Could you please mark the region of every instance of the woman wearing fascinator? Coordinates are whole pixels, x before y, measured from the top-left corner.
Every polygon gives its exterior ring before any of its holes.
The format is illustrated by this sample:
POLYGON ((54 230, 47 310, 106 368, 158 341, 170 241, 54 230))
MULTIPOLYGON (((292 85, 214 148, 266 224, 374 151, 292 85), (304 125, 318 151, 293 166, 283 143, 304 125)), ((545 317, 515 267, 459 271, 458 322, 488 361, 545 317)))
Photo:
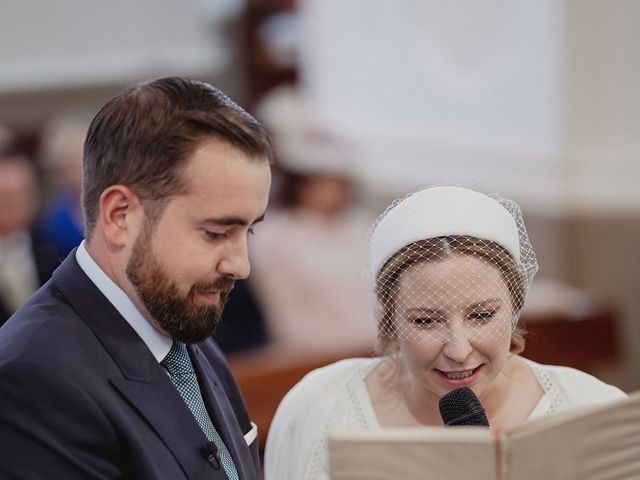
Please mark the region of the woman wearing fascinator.
POLYGON ((456 186, 438 186, 424 189, 392 203, 371 228, 369 247, 369 267, 378 303, 375 317, 378 331, 378 357, 344 360, 311 372, 288 393, 280 405, 271 425, 265 449, 265 480, 329 479, 327 437, 335 430, 374 430, 389 427, 444 425, 438 403, 444 395, 461 387, 471 388, 484 408, 491 429, 502 430, 530 420, 586 406, 610 402, 627 397, 624 392, 588 374, 571 368, 538 364, 519 355, 524 349, 523 329, 517 324, 527 292, 538 267, 517 203, 507 199, 456 186))

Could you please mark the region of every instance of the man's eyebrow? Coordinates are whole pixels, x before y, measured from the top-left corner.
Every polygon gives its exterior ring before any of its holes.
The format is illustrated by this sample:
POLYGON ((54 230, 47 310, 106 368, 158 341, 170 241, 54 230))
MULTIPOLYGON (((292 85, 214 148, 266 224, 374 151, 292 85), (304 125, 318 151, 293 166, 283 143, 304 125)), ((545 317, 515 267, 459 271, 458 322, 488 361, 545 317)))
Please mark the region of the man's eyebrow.
MULTIPOLYGON (((207 224, 229 226, 245 226, 250 223, 245 219, 240 217, 222 217, 220 218, 209 218, 204 220, 203 223, 207 224)), ((263 221, 265 217, 265 214, 263 214, 250 224, 252 225, 263 221)))

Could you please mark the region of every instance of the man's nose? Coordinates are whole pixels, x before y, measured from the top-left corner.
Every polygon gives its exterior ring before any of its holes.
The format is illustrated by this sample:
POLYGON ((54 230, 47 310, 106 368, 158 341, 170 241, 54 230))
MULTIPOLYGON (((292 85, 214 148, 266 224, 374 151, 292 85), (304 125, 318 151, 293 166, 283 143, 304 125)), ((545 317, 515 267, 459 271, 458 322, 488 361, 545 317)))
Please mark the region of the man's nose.
POLYGON ((227 250, 218 265, 218 273, 222 275, 231 277, 237 280, 247 278, 250 272, 250 265, 248 255, 248 248, 246 238, 242 238, 229 245, 227 250))

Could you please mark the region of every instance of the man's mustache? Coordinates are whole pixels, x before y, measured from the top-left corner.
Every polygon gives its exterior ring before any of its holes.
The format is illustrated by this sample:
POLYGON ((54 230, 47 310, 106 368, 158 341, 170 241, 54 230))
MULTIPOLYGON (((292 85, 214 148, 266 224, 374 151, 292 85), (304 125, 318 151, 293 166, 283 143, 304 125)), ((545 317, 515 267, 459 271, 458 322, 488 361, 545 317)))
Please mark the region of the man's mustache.
POLYGON ((208 292, 214 290, 219 290, 224 292, 228 292, 233 289, 235 284, 235 280, 229 277, 223 277, 211 282, 205 283, 200 283, 193 286, 192 289, 193 292, 208 292))

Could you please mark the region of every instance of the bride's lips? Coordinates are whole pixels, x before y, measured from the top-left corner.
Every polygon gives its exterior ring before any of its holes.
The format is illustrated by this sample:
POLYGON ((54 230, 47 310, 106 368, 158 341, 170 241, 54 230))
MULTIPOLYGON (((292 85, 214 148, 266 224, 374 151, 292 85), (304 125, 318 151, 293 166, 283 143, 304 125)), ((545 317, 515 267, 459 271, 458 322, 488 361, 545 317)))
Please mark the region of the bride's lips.
POLYGON ((476 380, 482 365, 481 365, 472 369, 458 370, 450 370, 446 371, 435 369, 435 371, 444 382, 453 387, 467 386, 476 380))

